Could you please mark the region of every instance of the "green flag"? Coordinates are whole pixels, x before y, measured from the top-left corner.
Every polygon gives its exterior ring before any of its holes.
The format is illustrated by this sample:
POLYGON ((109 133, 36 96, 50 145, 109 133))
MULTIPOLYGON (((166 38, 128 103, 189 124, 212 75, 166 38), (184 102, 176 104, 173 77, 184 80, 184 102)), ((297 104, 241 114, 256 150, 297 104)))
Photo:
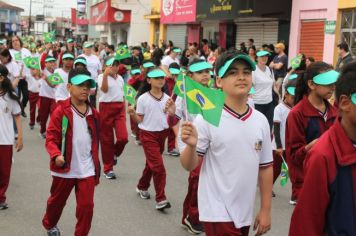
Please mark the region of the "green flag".
POLYGON ((131 105, 135 105, 136 104, 136 100, 135 100, 137 93, 137 91, 131 86, 125 83, 124 86, 124 92, 125 98, 131 105))
POLYGON ((14 54, 14 56, 15 60, 18 61, 22 61, 22 56, 21 51, 14 54))
POLYGON ((62 121, 62 137, 61 148, 61 152, 64 157, 65 154, 66 140, 66 136, 68 125, 68 118, 65 116, 63 116, 62 121))
POLYGON ((64 82, 62 78, 59 73, 55 72, 57 73, 53 73, 52 75, 48 76, 48 80, 52 85, 56 85, 60 84, 64 82))
POLYGON ((301 54, 296 57, 291 59, 291 67, 294 69, 298 68, 300 65, 302 60, 302 56, 301 54))
POLYGON ((127 45, 124 45, 120 46, 117 50, 115 55, 115 59, 120 60, 124 59, 129 58, 132 56, 127 45))
POLYGON ((288 181, 289 175, 287 163, 285 161, 283 157, 280 158, 283 158, 282 167, 281 165, 280 181, 281 186, 283 186, 284 187, 288 181))
POLYGON ((208 83, 208 87, 211 88, 214 86, 214 79, 210 79, 208 83))
POLYGON ((184 74, 180 73, 177 78, 176 81, 176 83, 174 87, 173 92, 174 93, 178 96, 183 97, 184 95, 184 88, 183 79, 183 75, 184 74))
POLYGON ((52 32, 46 32, 43 34, 45 43, 50 43, 55 41, 55 31, 50 31, 52 32))
POLYGON ((219 125, 223 108, 225 99, 225 95, 222 91, 205 87, 189 78, 185 78, 185 87, 187 111, 191 114, 201 114, 206 121, 211 124, 218 127, 219 125))
POLYGON ((25 66, 28 68, 38 69, 39 71, 40 67, 40 62, 39 57, 27 57, 23 59, 25 66))

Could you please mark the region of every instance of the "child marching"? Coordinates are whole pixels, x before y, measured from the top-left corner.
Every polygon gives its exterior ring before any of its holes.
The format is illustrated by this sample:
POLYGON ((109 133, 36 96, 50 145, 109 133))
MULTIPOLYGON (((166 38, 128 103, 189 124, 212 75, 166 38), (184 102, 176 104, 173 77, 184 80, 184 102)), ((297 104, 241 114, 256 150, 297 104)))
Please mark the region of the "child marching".
POLYGON ((28 84, 29 96, 30 119, 29 126, 32 131, 34 128, 35 122, 40 123, 39 104, 39 95, 41 84, 41 74, 40 70, 32 67, 30 69, 30 74, 26 79, 28 84), (36 109, 37 111, 37 118, 36 115, 36 109))
POLYGON ((61 83, 56 87, 55 96, 56 103, 59 104, 68 99, 70 95, 68 91, 67 92, 68 76, 69 72, 73 67, 74 57, 72 54, 68 53, 64 53, 62 57, 63 64, 62 68, 55 69, 55 73, 58 73, 61 78, 63 81, 63 83, 61 83))

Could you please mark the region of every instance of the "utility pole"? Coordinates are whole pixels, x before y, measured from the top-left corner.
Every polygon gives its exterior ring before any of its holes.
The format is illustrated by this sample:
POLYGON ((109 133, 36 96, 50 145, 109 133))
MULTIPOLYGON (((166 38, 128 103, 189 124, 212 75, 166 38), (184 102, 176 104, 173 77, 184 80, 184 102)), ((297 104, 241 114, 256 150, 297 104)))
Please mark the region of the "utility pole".
POLYGON ((30 0, 29 16, 29 20, 28 23, 29 21, 28 31, 28 35, 30 35, 31 31, 31 16, 32 4, 32 0, 30 0))

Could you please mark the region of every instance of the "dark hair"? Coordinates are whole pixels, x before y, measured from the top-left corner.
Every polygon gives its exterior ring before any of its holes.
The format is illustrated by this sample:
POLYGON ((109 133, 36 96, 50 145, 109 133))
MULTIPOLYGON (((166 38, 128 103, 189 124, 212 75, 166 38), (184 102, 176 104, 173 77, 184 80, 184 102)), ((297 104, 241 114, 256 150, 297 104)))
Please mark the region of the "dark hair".
POLYGON ((185 56, 187 51, 189 51, 189 49, 184 49, 180 59, 180 65, 183 67, 187 67, 189 62, 189 58, 185 56))
POLYGON ((248 39, 250 42, 254 43, 254 39, 252 38, 248 39))
POLYGON ((336 89, 335 91, 336 101, 339 102, 340 96, 343 95, 349 96, 354 93, 356 92, 356 60, 345 65, 342 70, 338 80, 336 83, 336 89))
POLYGON ((12 36, 9 40, 9 48, 12 49, 13 49, 12 38, 16 37, 19 41, 20 43, 21 49, 23 47, 23 43, 20 37, 16 35, 12 36))
POLYGON ((313 57, 309 57, 305 58, 307 59, 311 62, 315 62, 315 58, 313 57))
POLYGON ((208 40, 206 39, 202 39, 202 43, 207 44, 208 44, 208 40))
POLYGON ((4 57, 7 57, 8 59, 8 63, 12 61, 12 57, 10 52, 9 49, 5 48, 4 48, 0 50, 0 55, 4 57))
POLYGON ((115 51, 115 49, 114 45, 110 44, 112 45, 107 45, 106 47, 113 51, 115 51))
POLYGON ((68 83, 71 83, 71 79, 76 76, 82 74, 86 75, 91 76, 91 74, 87 69, 83 68, 73 68, 75 69, 71 69, 69 72, 68 79, 68 83))
POLYGON ((346 52, 349 52, 349 47, 347 43, 345 42, 343 42, 339 44, 336 46, 340 49, 342 49, 346 52))
MULTIPOLYGON (((137 98, 147 92, 151 90, 151 86, 148 82, 147 80, 148 78, 147 76, 141 84, 138 90, 137 97, 137 98)), ((157 69, 157 67, 155 68, 149 69, 149 71, 147 73, 151 70, 157 69)), ((164 92, 164 87, 162 87, 162 92, 164 92)))
POLYGON ((152 61, 156 66, 160 66, 161 64, 161 60, 163 57, 164 53, 162 49, 158 48, 157 48, 153 51, 152 56, 152 61))
POLYGON ((171 63, 169 66, 169 69, 173 68, 178 69, 180 69, 180 67, 178 63, 174 62, 175 63, 171 63))
POLYGON ((300 63, 299 67, 294 70, 296 71, 305 71, 306 69, 306 58, 305 54, 302 53, 301 55, 302 55, 301 63, 300 63))
MULTIPOLYGON (((222 68, 227 61, 239 55, 240 54, 246 55, 246 54, 241 52, 241 51, 232 50, 228 50, 228 51, 223 52, 217 59, 215 63, 215 73, 217 76, 220 69, 222 68)), ((244 60, 243 62, 245 62, 247 66, 247 64, 244 60)))
POLYGON ((11 99, 17 102, 20 106, 22 108, 21 104, 17 95, 16 94, 12 84, 11 80, 7 77, 9 72, 6 66, 1 64, 0 65, 0 69, 1 73, 4 78, 4 79, 1 83, 1 87, 2 91, 6 94, 7 92, 10 98, 11 99))
POLYGON ((309 93, 308 81, 313 79, 313 78, 319 74, 332 69, 334 68, 330 65, 324 62, 319 61, 312 64, 307 68, 305 72, 299 74, 296 87, 295 100, 295 104, 296 104, 303 99, 303 97, 309 93))

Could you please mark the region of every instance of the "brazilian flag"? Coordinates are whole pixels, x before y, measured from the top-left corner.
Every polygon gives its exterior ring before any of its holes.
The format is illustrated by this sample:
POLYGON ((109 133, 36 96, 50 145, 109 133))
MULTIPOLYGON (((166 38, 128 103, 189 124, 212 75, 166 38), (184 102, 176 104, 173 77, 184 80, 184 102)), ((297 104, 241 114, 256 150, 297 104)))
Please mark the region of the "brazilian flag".
POLYGON ((296 57, 291 59, 291 66, 293 69, 297 69, 300 65, 302 60, 302 55, 300 54, 296 57))
POLYGON ((45 43, 50 43, 55 41, 55 31, 50 31, 52 32, 46 32, 43 34, 45 43))
POLYGON ((123 45, 119 47, 118 48, 116 52, 115 59, 120 60, 127 59, 125 58, 130 58, 132 56, 127 45, 123 45))
MULTIPOLYGON (((183 97, 184 95, 184 89, 183 78, 183 74, 179 74, 177 78, 176 83, 174 87, 173 92, 174 93, 178 96, 183 97)), ((187 75, 186 78, 188 78, 187 75)))
POLYGON ((136 104, 136 100, 135 100, 137 93, 137 91, 131 86, 125 83, 124 86, 124 92, 125 98, 131 105, 135 105, 136 104))
POLYGON ((40 70, 40 62, 39 57, 27 57, 23 59, 24 63, 27 68, 32 69, 30 68, 40 70))
POLYGON ((280 183, 282 187, 284 187, 288 181, 289 175, 287 163, 285 161, 283 157, 281 157, 283 160, 281 168, 280 179, 280 183))
POLYGON ((15 60, 18 61, 22 61, 22 56, 21 51, 14 54, 14 56, 15 60))
POLYGON ((218 127, 220 122, 222 112, 225 100, 225 93, 219 90, 208 88, 203 86, 189 78, 186 78, 185 82, 186 88, 185 92, 186 94, 186 99, 187 111, 191 114, 201 114, 206 121, 214 126, 218 127))
POLYGON ((52 75, 48 76, 48 80, 52 85, 56 85, 60 84, 64 82, 62 78, 59 73, 55 72, 57 73, 53 73, 52 75))

